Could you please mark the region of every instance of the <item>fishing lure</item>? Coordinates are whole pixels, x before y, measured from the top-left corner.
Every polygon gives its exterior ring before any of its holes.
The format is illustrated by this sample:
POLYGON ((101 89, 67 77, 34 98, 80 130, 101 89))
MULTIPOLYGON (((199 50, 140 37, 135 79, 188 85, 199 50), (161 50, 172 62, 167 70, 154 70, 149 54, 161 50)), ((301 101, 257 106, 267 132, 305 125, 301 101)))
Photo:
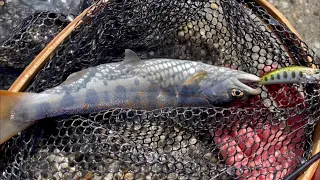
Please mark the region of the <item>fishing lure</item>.
POLYGON ((260 78, 252 74, 224 67, 219 67, 195 61, 168 59, 161 58, 157 59, 142 60, 131 50, 127 49, 125 52, 125 57, 123 61, 119 62, 110 63, 88 68, 70 75, 63 83, 56 87, 44 91, 40 93, 16 92, 0 91, 0 121, 1 125, 0 134, 1 143, 26 127, 21 124, 50 117, 54 117, 65 115, 85 114, 105 110, 111 108, 128 108, 149 110, 166 107, 182 107, 186 106, 205 107, 219 106, 240 100, 244 100, 253 95, 258 95, 261 89, 254 89, 243 83, 250 82, 259 82, 260 78))
POLYGON ((306 83, 304 82, 310 83, 314 83, 318 81, 320 81, 320 69, 311 68, 302 66, 288 66, 290 67, 285 67, 274 70, 262 76, 260 82, 258 83, 263 85, 274 84, 279 84, 298 83, 306 83))

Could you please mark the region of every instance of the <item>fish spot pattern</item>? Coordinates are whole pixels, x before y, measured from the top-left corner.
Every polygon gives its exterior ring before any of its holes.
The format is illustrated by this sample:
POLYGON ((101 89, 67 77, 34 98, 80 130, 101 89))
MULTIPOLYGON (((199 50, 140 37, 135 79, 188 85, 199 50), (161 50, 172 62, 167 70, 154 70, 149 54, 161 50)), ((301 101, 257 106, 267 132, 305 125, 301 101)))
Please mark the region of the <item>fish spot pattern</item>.
POLYGON ((121 104, 123 104, 126 100, 126 96, 127 90, 124 86, 120 85, 118 85, 115 89, 115 100, 121 104))
POLYGON ((293 71, 291 74, 292 78, 296 78, 296 73, 293 71))
POLYGON ((288 73, 284 71, 283 74, 283 76, 286 80, 288 77, 288 73))
POLYGON ((105 103, 108 103, 110 100, 109 93, 106 89, 103 94, 103 97, 102 98, 105 103))
POLYGON ((35 109, 36 115, 35 114, 36 118, 42 119, 40 118, 46 118, 49 113, 50 113, 51 109, 52 109, 50 104, 48 103, 41 103, 37 105, 35 109))
POLYGON ((85 99, 85 103, 89 105, 91 104, 95 104, 99 101, 99 97, 97 92, 93 89, 89 89, 86 93, 85 99))
POLYGON ((141 82, 137 79, 134 79, 134 83, 137 87, 140 83, 141 82))
POLYGON ((303 77, 303 72, 301 71, 299 71, 299 77, 303 77))
POLYGON ((75 100, 73 96, 69 94, 67 94, 63 96, 61 100, 60 105, 62 108, 73 106, 75 104, 75 100))
POLYGON ((274 80, 274 75, 271 75, 271 80, 274 80))
POLYGON ((134 106, 138 106, 141 105, 139 106, 143 105, 142 97, 142 93, 138 93, 138 94, 134 96, 133 100, 133 104, 134 106))
POLYGON ((104 86, 108 86, 108 81, 106 80, 104 81, 103 82, 104 86))
POLYGON ((115 89, 116 92, 126 92, 126 88, 125 87, 121 85, 117 85, 117 87, 115 89))

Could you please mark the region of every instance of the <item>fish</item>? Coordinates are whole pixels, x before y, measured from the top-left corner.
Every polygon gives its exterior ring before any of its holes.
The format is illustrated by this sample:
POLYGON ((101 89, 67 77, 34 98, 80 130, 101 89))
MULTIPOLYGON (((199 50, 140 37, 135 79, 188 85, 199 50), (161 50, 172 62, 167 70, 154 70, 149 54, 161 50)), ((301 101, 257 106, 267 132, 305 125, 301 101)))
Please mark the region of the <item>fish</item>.
POLYGON ((306 67, 304 66, 287 66, 289 67, 285 67, 274 70, 262 76, 260 82, 258 83, 262 85, 277 84, 281 84, 302 83, 313 83, 320 82, 320 69, 306 67))
POLYGON ((136 53, 130 49, 125 49, 125 55, 122 61, 109 63, 87 68, 69 75, 66 80, 59 85, 50 89, 45 90, 39 93, 25 92, 18 92, 0 91, 0 136, 1 144, 28 125, 37 120, 61 116, 86 114, 100 111, 112 108, 128 108, 140 110, 152 110, 167 107, 205 107, 222 106, 237 101, 247 100, 250 96, 259 95, 262 91, 258 88, 255 89, 244 83, 258 82, 261 80, 258 76, 245 72, 224 67, 215 66, 196 61, 164 58, 156 58, 143 60, 136 53))

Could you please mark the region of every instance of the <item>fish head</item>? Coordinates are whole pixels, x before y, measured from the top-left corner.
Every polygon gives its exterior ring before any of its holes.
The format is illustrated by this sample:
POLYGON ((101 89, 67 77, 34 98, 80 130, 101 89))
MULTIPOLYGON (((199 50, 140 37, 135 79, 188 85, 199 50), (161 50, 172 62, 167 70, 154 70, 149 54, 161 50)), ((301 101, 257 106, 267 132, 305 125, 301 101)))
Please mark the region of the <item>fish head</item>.
POLYGON ((247 100, 250 96, 258 95, 262 92, 259 88, 255 89, 245 84, 246 83, 255 82, 259 82, 260 78, 254 75, 250 74, 239 74, 241 75, 230 77, 228 77, 224 79, 222 79, 211 84, 211 86, 208 86, 204 89, 202 91, 209 103, 215 106, 224 105, 231 103, 235 101, 247 100))

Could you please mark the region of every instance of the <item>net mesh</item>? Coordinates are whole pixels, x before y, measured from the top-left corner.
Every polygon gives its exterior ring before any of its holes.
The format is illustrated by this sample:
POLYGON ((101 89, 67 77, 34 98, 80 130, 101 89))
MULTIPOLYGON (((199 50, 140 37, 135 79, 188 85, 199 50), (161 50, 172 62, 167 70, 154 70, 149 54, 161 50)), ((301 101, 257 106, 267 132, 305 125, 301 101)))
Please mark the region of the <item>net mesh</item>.
MULTIPOLYGON (((8 89, 13 82, 19 75, 24 69, 45 46, 65 27, 70 23, 66 15, 56 13, 46 12, 35 12, 21 21, 20 26, 11 23, 15 33, 7 39, 5 39, 7 33, 6 31, 2 33, 4 41, 0 47, 0 69, 1 67, 0 76, 1 77, 0 84, 1 89, 8 89)), ((6 27, 9 24, 2 24, 4 29, 13 30, 6 27)), ((0 16, 0 22, 5 18, 0 16)), ((9 20, 13 22, 17 22, 13 19, 9 20)), ((11 8, 10 6, 7 8, 11 8)))
MULTIPOLYGON (((43 120, 9 140, 1 148, 0 161, 1 179, 168 179, 280 179, 285 177, 310 156, 312 144, 312 134, 320 116, 319 104, 320 92, 318 85, 303 84, 261 86, 262 92, 259 96, 227 108, 215 107, 210 108, 192 107, 187 108, 169 107, 148 111, 129 109, 111 109, 82 116, 61 117, 43 120)), ((58 85, 72 73, 88 67, 121 60, 125 49, 130 48, 144 59, 160 57, 195 60, 219 66, 224 66, 255 74, 259 76, 274 69, 295 64, 308 66, 315 65, 319 68, 319 62, 307 61, 307 57, 315 58, 312 50, 286 27, 275 19, 264 9, 253 1, 235 0, 200 0, 196 1, 168 0, 118 0, 114 1, 95 1, 94 10, 89 12, 83 19, 83 23, 57 48, 54 54, 32 81, 26 91, 39 92, 58 85)), ((22 60, 32 60, 51 39, 68 24, 64 15, 46 12, 39 12, 32 15, 1 48, 8 49, 8 53, 0 53, 0 59, 9 63, 13 68, 22 60), (46 38, 34 39, 38 36, 31 32, 44 33, 46 38), (19 52, 17 56, 11 52, 19 52)))

